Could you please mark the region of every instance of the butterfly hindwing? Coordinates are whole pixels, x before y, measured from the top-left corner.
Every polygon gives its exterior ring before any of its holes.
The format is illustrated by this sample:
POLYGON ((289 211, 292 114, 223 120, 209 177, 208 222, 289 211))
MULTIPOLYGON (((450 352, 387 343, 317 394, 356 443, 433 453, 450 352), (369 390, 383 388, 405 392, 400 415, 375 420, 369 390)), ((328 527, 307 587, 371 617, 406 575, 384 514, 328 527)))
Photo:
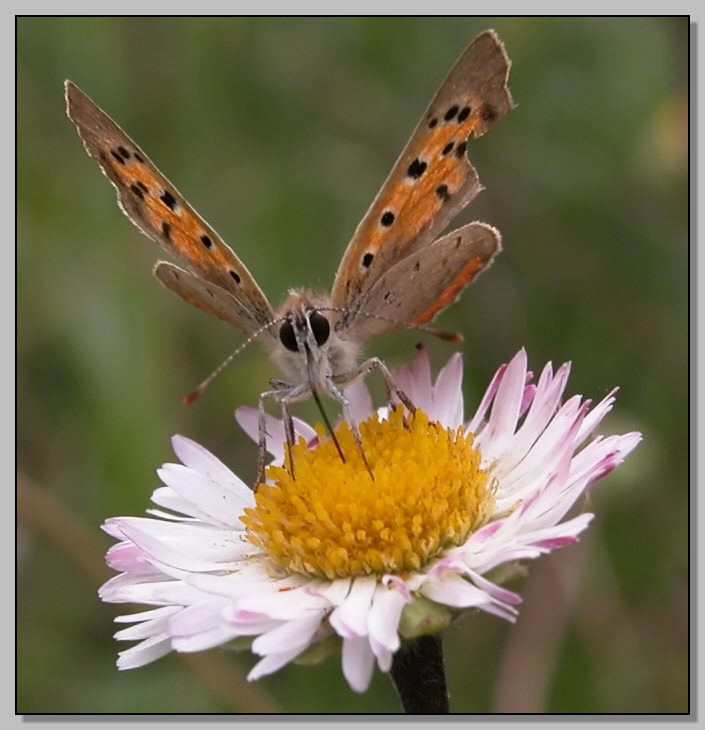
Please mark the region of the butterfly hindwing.
POLYGON ((72 82, 66 81, 67 114, 75 125, 89 155, 96 159, 104 173, 114 185, 120 206, 131 221, 148 237, 185 262, 194 273, 231 294, 251 313, 251 319, 261 325, 273 319, 272 308, 246 267, 218 235, 193 209, 173 185, 120 127, 72 82))
POLYGON ((337 272, 331 296, 332 305, 345 309, 337 325, 338 330, 346 328, 375 282, 397 262, 431 242, 481 189, 477 175, 466 154, 467 138, 480 136, 514 107, 507 83, 510 63, 501 41, 493 31, 485 31, 474 40, 459 59, 433 99, 378 195, 357 229, 347 248, 337 272))
POLYGON ((206 281, 192 273, 165 261, 159 261, 155 266, 153 272, 157 279, 169 289, 184 300, 209 314, 215 316, 231 326, 240 330, 249 335, 256 331, 259 327, 259 323, 253 317, 250 311, 228 292, 217 285, 206 281))
POLYGON ((459 228, 407 257, 393 266, 379 278, 360 305, 359 315, 355 317, 345 335, 354 341, 363 342, 370 338, 398 328, 401 323, 424 325, 456 300, 464 288, 492 263, 494 257, 501 249, 501 240, 498 231, 487 224, 475 222, 459 228))

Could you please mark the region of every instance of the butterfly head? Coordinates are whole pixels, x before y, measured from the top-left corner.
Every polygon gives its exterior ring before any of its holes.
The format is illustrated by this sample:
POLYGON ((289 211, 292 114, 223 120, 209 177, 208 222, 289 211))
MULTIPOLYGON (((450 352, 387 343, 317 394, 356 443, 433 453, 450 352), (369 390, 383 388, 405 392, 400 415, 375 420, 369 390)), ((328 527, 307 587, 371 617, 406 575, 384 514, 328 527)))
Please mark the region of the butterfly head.
POLYGON ((301 290, 292 290, 277 314, 282 321, 277 332, 278 343, 274 351, 274 357, 284 372, 295 381, 310 380, 312 375, 319 384, 328 376, 353 368, 356 363, 357 347, 343 340, 335 330, 334 321, 329 302, 324 296, 317 297, 301 290))
POLYGON ((279 340, 285 349, 293 353, 300 353, 305 355, 308 350, 315 360, 320 360, 323 348, 330 338, 330 324, 326 316, 314 308, 309 308, 302 311, 289 313, 279 329, 279 340))

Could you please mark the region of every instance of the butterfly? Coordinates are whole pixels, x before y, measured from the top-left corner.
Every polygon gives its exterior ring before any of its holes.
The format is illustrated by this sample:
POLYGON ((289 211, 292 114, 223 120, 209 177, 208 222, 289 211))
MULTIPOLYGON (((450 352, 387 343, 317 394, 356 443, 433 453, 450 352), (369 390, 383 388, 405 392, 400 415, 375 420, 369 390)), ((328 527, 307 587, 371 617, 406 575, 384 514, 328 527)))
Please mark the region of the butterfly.
MULTIPOLYGON (((292 289, 276 312, 244 264, 123 130, 70 80, 65 83, 67 112, 86 148, 116 189, 118 202, 125 214, 146 236, 186 264, 187 269, 159 260, 153 273, 161 283, 183 299, 248 335, 245 344, 259 336, 288 379, 271 381, 272 388, 259 397, 259 453, 256 485, 263 482, 266 447, 266 401, 280 403, 289 450, 295 439, 289 404, 313 395, 333 436, 318 395, 324 391, 340 403, 364 458, 360 440, 342 388, 357 377, 378 369, 384 377, 390 402, 393 394, 412 411, 414 406, 397 386, 384 362, 375 356, 360 363, 361 346, 373 337, 404 327, 426 328, 437 315, 456 300, 463 289, 490 265, 502 246, 499 232, 487 223, 473 222, 441 236, 445 227, 481 190, 478 176, 466 153, 469 138, 481 136, 514 107, 507 81, 511 63, 497 34, 490 29, 478 35, 462 54, 438 90, 344 252, 329 295, 317 295, 302 289, 292 289)), ((189 396, 193 401, 232 356, 189 396)), ((446 339, 461 339, 451 334, 433 331, 446 339)))

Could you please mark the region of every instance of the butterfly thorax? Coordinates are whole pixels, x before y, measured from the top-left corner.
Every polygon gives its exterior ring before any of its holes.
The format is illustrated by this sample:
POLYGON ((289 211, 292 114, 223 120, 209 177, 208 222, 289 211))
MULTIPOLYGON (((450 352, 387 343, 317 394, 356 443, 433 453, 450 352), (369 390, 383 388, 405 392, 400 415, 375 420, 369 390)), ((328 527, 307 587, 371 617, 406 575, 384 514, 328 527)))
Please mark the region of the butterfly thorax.
POLYGON ((277 319, 284 320, 278 325, 277 340, 273 353, 273 357, 286 376, 296 383, 310 381, 313 386, 326 390, 329 379, 353 370, 357 364, 358 346, 340 337, 334 328, 336 314, 331 311, 329 302, 325 296, 313 295, 303 290, 291 290, 278 312, 277 319))

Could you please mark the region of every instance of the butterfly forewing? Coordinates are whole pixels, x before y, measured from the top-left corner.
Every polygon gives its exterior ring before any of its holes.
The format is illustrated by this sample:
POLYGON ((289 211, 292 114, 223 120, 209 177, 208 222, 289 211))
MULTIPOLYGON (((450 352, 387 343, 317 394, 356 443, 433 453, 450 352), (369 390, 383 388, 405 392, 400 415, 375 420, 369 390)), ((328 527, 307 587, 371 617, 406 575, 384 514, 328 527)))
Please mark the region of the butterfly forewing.
POLYGON ((88 153, 97 160, 101 168, 116 189, 120 206, 132 222, 146 235, 172 254, 184 261, 197 275, 227 292, 238 301, 241 310, 250 313, 240 326, 251 330, 272 320, 274 315, 271 306, 244 265, 218 235, 191 207, 169 181, 121 128, 72 82, 66 81, 67 114, 75 124, 88 153))
POLYGON ((331 297, 333 306, 347 310, 336 326, 341 330, 349 325, 373 285, 393 265, 432 241, 477 193, 480 187, 477 175, 466 154, 467 138, 479 136, 511 110, 513 103, 507 85, 510 63, 502 43, 493 31, 486 31, 477 37, 460 58, 433 99, 377 197, 358 227, 345 253, 336 275, 331 297))
POLYGON ((354 319, 346 335, 352 339, 361 342, 399 327, 401 323, 424 325, 430 322, 434 317, 458 298, 464 288, 492 263, 494 256, 502 249, 498 231, 487 224, 475 222, 456 230, 415 252, 396 264, 379 278, 362 302, 359 315, 354 319))

